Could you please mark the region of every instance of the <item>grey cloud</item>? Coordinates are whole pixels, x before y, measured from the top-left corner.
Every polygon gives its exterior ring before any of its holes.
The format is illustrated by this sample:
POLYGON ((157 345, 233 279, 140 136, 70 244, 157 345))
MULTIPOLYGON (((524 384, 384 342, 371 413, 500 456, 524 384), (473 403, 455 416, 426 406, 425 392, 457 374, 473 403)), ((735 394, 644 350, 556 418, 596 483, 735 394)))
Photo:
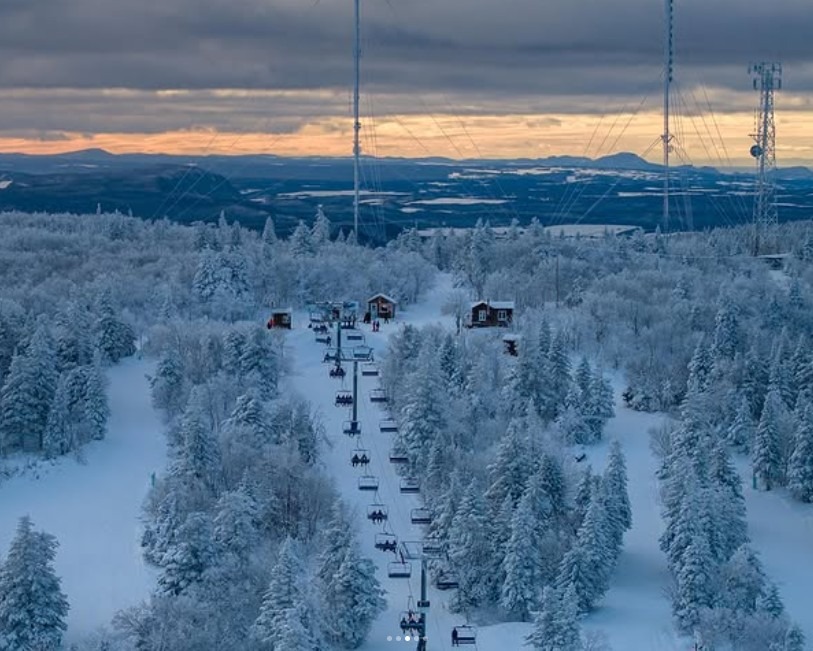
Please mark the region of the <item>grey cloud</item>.
MULTIPOLYGON (((267 120, 281 131, 295 130, 307 118, 345 114, 352 71, 352 1, 346 0, 168 0, 3 0, 0 4, 0 90, 0 110, 9 129, 89 131, 152 131, 210 125, 248 131, 267 120), (333 89, 332 96, 222 98, 206 91, 214 87, 305 91, 333 89), (179 88, 195 90, 191 95, 167 98, 148 91, 179 88), (141 91, 130 95, 103 95, 101 88, 126 88, 141 91), (41 88, 41 94, 14 94, 18 88, 41 88), (73 95, 61 88, 83 89, 73 95)), ((411 0, 401 3, 378 0, 362 0, 364 31, 364 85, 384 112, 452 111, 464 116, 489 110, 496 113, 595 112, 634 107, 642 96, 651 95, 656 106, 661 73, 662 2, 656 0, 411 0)), ((686 91, 699 81, 719 90, 717 110, 741 110, 753 104, 746 67, 751 60, 780 59, 785 63, 786 89, 801 94, 813 90, 813 15, 809 0, 684 0, 675 3, 677 79, 686 91)))

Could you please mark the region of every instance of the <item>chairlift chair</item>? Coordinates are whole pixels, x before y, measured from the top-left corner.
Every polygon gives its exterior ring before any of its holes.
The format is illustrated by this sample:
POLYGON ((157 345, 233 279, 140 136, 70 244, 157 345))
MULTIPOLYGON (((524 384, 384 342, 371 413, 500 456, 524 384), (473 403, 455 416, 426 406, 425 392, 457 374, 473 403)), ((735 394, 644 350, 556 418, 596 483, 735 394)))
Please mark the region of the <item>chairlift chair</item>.
POLYGON ((379 374, 379 369, 375 364, 370 362, 371 363, 366 363, 362 366, 361 371, 362 376, 371 377, 377 377, 379 374))
POLYGON ((397 549, 397 537, 393 534, 384 532, 376 534, 375 538, 374 547, 382 551, 395 553, 397 549))
POLYGON ((335 347, 331 347, 326 350, 323 358, 323 362, 333 362, 340 361, 340 356, 339 349, 335 347))
POLYGON ((353 405, 353 395, 351 391, 347 390, 341 390, 337 391, 335 399, 335 405, 341 407, 347 407, 353 405))
POLYGON ((328 326, 321 320, 316 322, 312 322, 312 329, 314 333, 321 334, 328 334, 328 326))
POLYGON ((410 461, 406 453, 394 449, 390 451, 389 458, 390 462, 394 464, 406 464, 410 461))
POLYGON ((359 436, 361 433, 361 429, 359 421, 344 421, 342 429, 343 433, 348 436, 359 436))
POLYGON ((375 524, 382 524, 388 520, 388 508, 383 504, 375 503, 367 506, 367 518, 375 524))
POLYGON ((435 584, 436 588, 442 591, 456 589, 459 587, 459 582, 456 575, 451 572, 442 572, 437 578, 435 584))
POLYGON ((423 636, 425 632, 425 614, 411 610, 401 612, 399 619, 399 623, 402 633, 413 633, 418 636, 423 636))
POLYGON ((400 492, 404 494, 416 494, 420 492, 420 487, 418 479, 414 478, 405 478, 400 480, 400 492))
POLYGON ((353 360, 358 361, 364 362, 368 362, 373 360, 373 350, 370 346, 362 345, 358 345, 353 347, 351 351, 353 360))
POLYGON ((371 390, 370 395, 370 401, 376 403, 386 403, 388 400, 386 393, 383 388, 379 388, 371 390))
POLYGON ((440 541, 434 540, 424 540, 421 544, 421 553, 424 557, 431 558, 439 558, 443 556, 444 552, 444 546, 440 541))
POLYGON ((369 465, 371 456, 369 450, 360 448, 355 448, 351 457, 351 464, 354 468, 358 466, 363 468, 369 465))
POLYGON ((364 335, 360 331, 353 330, 346 333, 346 340, 349 342, 359 342, 363 343, 365 339, 364 335))
POLYGON ((330 378, 340 378, 338 379, 344 378, 346 373, 344 368, 340 365, 336 365, 330 369, 329 374, 330 378))
POLYGON ((469 625, 461 625, 453 628, 453 640, 456 640, 456 645, 476 645, 476 629, 469 625))
POLYGON ((423 508, 415 508, 411 510, 411 523, 414 524, 426 525, 431 524, 431 513, 429 509, 423 508))
POLYGON ((398 427, 396 421, 392 419, 385 419, 380 421, 379 428, 381 433, 398 433, 398 427))
POLYGON ((315 334, 315 343, 329 344, 330 340, 330 335, 325 333, 317 332, 315 334))
POLYGON ((404 578, 409 579, 411 576, 411 563, 404 561, 406 562, 394 562, 388 563, 387 569, 389 578, 404 578))
POLYGON ((379 486, 379 481, 377 477, 373 475, 364 475, 360 477, 359 476, 358 485, 359 490, 366 491, 377 491, 379 486))

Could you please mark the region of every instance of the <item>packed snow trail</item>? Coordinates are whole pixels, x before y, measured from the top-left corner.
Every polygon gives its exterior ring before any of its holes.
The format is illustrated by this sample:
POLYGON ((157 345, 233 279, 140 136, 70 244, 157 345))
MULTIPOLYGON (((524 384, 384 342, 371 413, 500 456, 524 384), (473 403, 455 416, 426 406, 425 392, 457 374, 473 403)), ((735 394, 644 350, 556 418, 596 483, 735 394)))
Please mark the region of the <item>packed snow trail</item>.
POLYGON ((166 461, 166 442, 164 428, 151 404, 149 384, 145 376, 154 366, 150 363, 130 357, 107 371, 110 413, 105 440, 89 443, 82 451, 83 462, 69 456, 42 465, 40 470, 16 477, 0 484, 0 550, 5 556, 20 517, 29 514, 36 528, 55 535, 59 542, 54 565, 70 604, 66 642, 76 641, 109 623, 116 612, 149 596, 155 583, 155 574, 142 560, 140 545, 140 519, 142 503, 149 489, 152 472, 161 473, 166 461))
POLYGON ((813 578, 813 505, 795 501, 783 488, 767 492, 753 489, 751 482, 751 462, 745 458, 740 458, 736 461, 742 477, 747 510, 748 532, 753 548, 758 551, 768 579, 776 583, 788 615, 803 631, 809 648, 813 648, 813 611, 810 607, 810 593, 813 578))
POLYGON ((674 628, 670 601, 666 593, 670 578, 665 556, 659 546, 659 537, 663 529, 658 496, 659 492, 656 476, 658 461, 650 447, 650 429, 662 424, 663 414, 638 412, 625 407, 620 397, 623 384, 618 377, 613 378, 616 397, 616 415, 606 425, 602 442, 586 451, 595 472, 603 472, 610 442, 617 439, 621 444, 626 461, 628 478, 628 491, 632 513, 632 528, 624 535, 624 545, 607 593, 599 603, 598 608, 583 621, 583 629, 603 631, 613 649, 646 649, 652 651, 669 651, 687 648, 685 639, 681 640, 674 628))

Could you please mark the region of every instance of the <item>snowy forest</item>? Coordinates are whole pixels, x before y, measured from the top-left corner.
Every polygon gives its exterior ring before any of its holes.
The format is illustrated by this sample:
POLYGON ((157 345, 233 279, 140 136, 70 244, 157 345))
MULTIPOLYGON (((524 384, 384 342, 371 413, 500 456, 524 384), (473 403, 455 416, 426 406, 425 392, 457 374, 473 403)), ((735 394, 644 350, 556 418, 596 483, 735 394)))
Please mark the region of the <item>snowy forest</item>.
MULTIPOLYGON (((119 215, 0 215, 0 469, 4 482, 53 465, 82 462, 88 450, 105 444, 111 421, 108 372, 134 356, 142 360, 165 440, 166 463, 149 481, 137 523, 139 553, 155 578, 150 595, 135 598, 95 631, 72 634, 67 624, 72 601, 58 575, 59 540, 21 504, 15 505, 14 536, 0 566, 0 649, 70 648, 78 651, 223 650, 319 651, 390 648, 375 636, 380 618, 410 608, 387 580, 383 555, 371 556, 369 518, 348 498, 342 478, 355 469, 332 464, 343 433, 334 427, 335 406, 319 403, 318 386, 302 386, 300 365, 309 305, 322 301, 362 301, 380 291, 397 298, 399 313, 376 354, 388 417, 394 422, 390 455, 403 460, 388 471, 418 485, 424 539, 441 550, 427 563, 434 601, 447 620, 480 627, 480 649, 487 629, 513 622, 524 647, 538 651, 598 651, 612 646, 591 622, 602 615, 637 517, 628 488, 635 473, 622 440, 607 433, 611 423, 646 414, 658 415, 660 426, 634 433, 654 455, 658 530, 647 531, 668 571, 669 624, 683 648, 796 651, 806 648, 804 632, 751 540, 745 493, 779 493, 801 508, 813 500, 813 227, 804 221, 782 226, 777 234, 778 248, 791 254, 780 271, 750 256, 746 229, 565 239, 533 222, 521 235, 517 224, 500 238, 483 222, 463 236, 422 238, 410 229, 380 249, 360 245, 319 211, 311 226, 301 222, 288 239, 279 239, 270 218, 261 234, 226 221, 189 227, 119 215), (506 354, 501 330, 463 328, 471 301, 514 301, 518 355, 506 354), (265 328, 269 310, 293 307, 294 331, 265 328), (439 306, 431 318, 410 320, 429 304, 439 306)), ((429 648, 443 648, 450 631, 441 630, 443 641, 429 635, 429 648)), ((309 336, 307 352, 320 359, 322 349, 309 336)), ((397 618, 386 626, 400 634, 397 618)))

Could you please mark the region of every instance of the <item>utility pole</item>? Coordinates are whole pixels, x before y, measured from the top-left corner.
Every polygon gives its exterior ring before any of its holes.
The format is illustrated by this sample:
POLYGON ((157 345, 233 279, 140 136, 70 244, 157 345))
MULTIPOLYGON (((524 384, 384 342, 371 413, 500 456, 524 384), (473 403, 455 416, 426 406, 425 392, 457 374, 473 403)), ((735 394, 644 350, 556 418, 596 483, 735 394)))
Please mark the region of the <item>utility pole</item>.
POLYGON ((555 263, 555 298, 556 306, 558 309, 560 302, 560 291, 559 268, 559 255, 557 252, 555 263))
POLYGON ((664 56, 665 61, 664 74, 663 103, 663 132, 662 136, 664 177, 663 192, 662 227, 664 232, 668 232, 669 222, 670 163, 670 153, 672 136, 670 132, 670 93, 673 76, 674 55, 673 46, 673 0, 665 0, 665 33, 664 56))
POLYGON ((761 62, 750 65, 749 70, 753 80, 753 88, 760 93, 759 107, 755 115, 755 132, 751 134, 755 144, 750 148, 750 154, 756 161, 756 183, 753 219, 755 233, 753 254, 759 255, 766 236, 778 224, 778 215, 776 203, 775 173, 776 169, 775 150, 775 113, 774 109, 775 91, 781 89, 782 64, 777 62, 761 62))
POLYGON ((359 213, 360 153, 360 131, 361 127, 359 113, 360 85, 360 60, 361 56, 360 41, 360 0, 354 0, 355 11, 354 50, 354 81, 353 102, 354 122, 353 126, 354 136, 353 152, 354 156, 354 201, 353 205, 354 221, 354 231, 357 239, 359 235, 359 213))

